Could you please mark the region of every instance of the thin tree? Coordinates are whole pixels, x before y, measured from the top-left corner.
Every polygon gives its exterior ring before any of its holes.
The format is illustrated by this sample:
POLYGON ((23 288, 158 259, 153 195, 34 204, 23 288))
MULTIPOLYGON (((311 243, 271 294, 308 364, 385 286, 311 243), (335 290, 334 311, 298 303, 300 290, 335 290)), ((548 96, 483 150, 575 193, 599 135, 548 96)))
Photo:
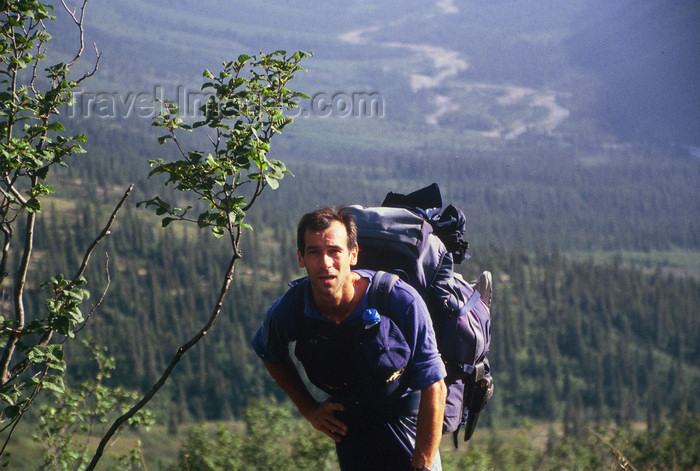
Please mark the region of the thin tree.
POLYGON ((230 259, 218 295, 208 319, 199 331, 177 349, 160 377, 151 388, 130 410, 115 421, 100 442, 87 470, 94 469, 114 433, 145 406, 159 391, 183 356, 207 334, 219 316, 234 276, 235 264, 241 258, 240 243, 244 230, 252 228, 245 222, 246 215, 266 189, 277 189, 281 178, 290 173, 283 162, 269 157, 271 139, 293 121, 283 113, 298 106, 298 100, 309 98, 305 94, 291 91, 287 86, 301 68, 300 61, 311 54, 300 51, 288 56, 285 51, 276 51, 269 54, 261 53, 257 56, 241 55, 234 61, 226 62, 217 76, 205 69, 204 76, 207 80, 201 88, 212 93, 201 109, 203 120, 190 125, 178 116, 179 110, 175 104, 164 102, 162 111, 154 122, 155 126, 164 128, 168 132, 159 139, 160 144, 172 143, 176 153, 176 160, 167 162, 163 159, 151 161, 152 169, 150 176, 165 175, 167 179, 165 184, 197 198, 199 209, 189 206, 182 208, 158 196, 139 204, 155 209, 157 215, 162 216, 163 228, 174 222, 195 224, 201 229, 209 229, 215 237, 227 237, 231 247, 230 259), (207 150, 186 150, 178 137, 179 132, 190 132, 195 130, 204 131, 210 145, 207 150))
POLYGON ((8 288, 9 294, 3 289, 0 304, 0 399, 1 404, 0 431, 6 433, 0 451, 3 456, 16 427, 42 390, 50 390, 60 395, 65 392, 63 377, 67 368, 62 349, 86 324, 100 301, 85 315, 79 307, 88 297, 84 275, 93 252, 110 230, 117 215, 131 192, 131 186, 116 206, 101 232, 86 250, 72 278, 59 274, 50 277, 40 285, 47 294, 46 311, 30 312, 25 303, 29 283, 37 220, 42 214, 42 201, 54 191, 50 183, 54 168, 68 166, 69 157, 85 152, 80 145, 87 140, 84 135, 69 135, 58 117, 61 106, 71 105, 75 88, 96 73, 101 55, 95 46, 94 64, 78 79, 71 79, 70 70, 82 57, 85 51, 84 22, 87 0, 82 0, 79 8, 72 10, 61 0, 61 7, 71 19, 78 33, 77 47, 70 61, 44 66, 46 47, 51 38, 46 24, 56 18, 52 15, 55 7, 36 1, 5 1, 0 4, 0 231, 3 237, 0 252, 0 285, 8 288))

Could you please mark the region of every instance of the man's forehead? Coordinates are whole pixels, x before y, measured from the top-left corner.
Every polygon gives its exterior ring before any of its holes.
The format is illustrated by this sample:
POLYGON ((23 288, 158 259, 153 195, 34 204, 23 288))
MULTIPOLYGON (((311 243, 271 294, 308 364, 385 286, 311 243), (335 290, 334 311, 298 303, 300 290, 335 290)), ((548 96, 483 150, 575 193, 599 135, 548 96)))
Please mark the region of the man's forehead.
POLYGON ((321 230, 313 230, 309 228, 306 230, 305 237, 305 247, 311 247, 319 245, 334 245, 347 246, 348 236, 345 225, 338 221, 333 221, 328 228, 321 230))

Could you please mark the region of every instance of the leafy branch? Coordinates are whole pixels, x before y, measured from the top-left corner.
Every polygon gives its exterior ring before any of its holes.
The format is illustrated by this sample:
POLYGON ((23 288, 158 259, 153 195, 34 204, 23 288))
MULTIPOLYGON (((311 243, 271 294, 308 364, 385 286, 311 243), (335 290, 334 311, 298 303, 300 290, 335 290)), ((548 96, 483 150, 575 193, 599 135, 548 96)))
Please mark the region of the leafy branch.
POLYGON ((590 429, 589 432, 595 437, 608 447, 615 455, 618 461, 620 468, 631 471, 637 471, 633 464, 629 461, 625 455, 608 440, 603 436, 594 430, 590 429))
POLYGON ((42 200, 54 191, 49 179, 54 168, 68 166, 68 158, 85 152, 81 146, 87 139, 82 134, 68 135, 64 126, 57 118, 61 107, 71 103, 75 87, 97 71, 100 55, 95 47, 97 58, 91 70, 77 80, 70 79, 70 68, 81 59, 84 49, 84 17, 87 0, 79 1, 80 6, 78 15, 61 0, 62 7, 71 17, 79 33, 79 45, 72 61, 45 66, 47 43, 52 39, 45 24, 54 20, 54 6, 34 0, 0 2, 0 231, 3 237, 0 252, 0 283, 11 287, 12 295, 0 305, 0 400, 3 404, 0 416, 0 431, 8 431, 0 451, 2 457, 16 427, 42 390, 51 390, 60 395, 66 393, 63 379, 66 369, 63 347, 87 322, 80 309, 81 304, 88 299, 87 281, 83 276, 92 253, 109 231, 120 209, 128 198, 131 188, 127 190, 102 232, 86 251, 83 261, 73 279, 57 274, 40 285, 50 295, 45 303, 46 312, 27 312, 24 302, 34 253, 35 225, 42 212, 42 200), (56 335, 62 336, 62 340, 56 341, 56 335))
MULTIPOLYGON (((119 211, 123 207, 133 188, 131 184, 115 208, 104 228, 85 253, 83 263, 73 280, 67 280, 61 275, 52 278, 43 283, 43 287, 52 293, 52 297, 46 300, 46 305, 49 315, 42 319, 37 319, 28 324, 21 330, 11 327, 11 323, 2 321, 0 335, 10 335, 14 338, 20 339, 25 336, 39 335, 39 340, 29 345, 21 344, 24 357, 10 368, 0 389, 0 399, 9 405, 3 411, 3 419, 9 422, 0 428, 0 431, 10 428, 10 432, 6 438, 0 451, 1 457, 12 436, 12 432, 32 404, 42 389, 49 389, 61 394, 65 389, 62 376, 66 368, 62 346, 87 324, 87 319, 83 317, 79 307, 88 297, 89 293, 83 287, 87 281, 82 275, 93 252, 101 240, 109 233, 119 211), (40 372, 16 384, 13 383, 32 365, 43 367, 40 372), (65 337, 60 343, 50 343, 54 332, 65 337), (59 373, 50 375, 51 369, 59 373)), ((13 360, 6 347, 3 357, 3 365, 13 360)), ((101 298, 92 310, 102 302, 101 298)))
POLYGON ((233 280, 236 261, 242 257, 239 246, 243 228, 251 228, 244 222, 246 214, 266 188, 277 189, 281 178, 290 173, 283 162, 268 157, 272 137, 281 132, 292 120, 284 116, 283 112, 299 105, 297 100, 309 97, 286 88, 288 83, 301 68, 300 63, 310 53, 298 52, 288 57, 285 51, 276 51, 270 54, 260 53, 259 57, 240 55, 236 61, 226 62, 217 77, 206 69, 203 76, 210 80, 201 89, 211 91, 211 96, 202 107, 203 120, 190 125, 178 116, 178 107, 169 103, 164 103, 164 109, 154 122, 154 126, 166 128, 167 133, 158 140, 162 144, 173 141, 178 159, 170 162, 159 159, 150 162, 153 167, 150 176, 165 175, 165 185, 173 185, 179 191, 191 194, 204 203, 205 208, 195 216, 188 216, 192 207, 181 208, 158 196, 138 204, 154 209, 157 215, 162 216, 162 226, 166 227, 173 221, 195 223, 201 229, 209 229, 217 238, 228 234, 231 244, 231 256, 219 293, 207 322, 191 339, 178 348, 160 377, 147 393, 127 412, 118 418, 103 437, 87 470, 95 468, 113 434, 143 408, 163 386, 182 357, 208 333, 221 313, 225 297, 233 280), (209 151, 186 151, 178 138, 178 132, 190 132, 197 129, 205 130, 212 146, 209 151))

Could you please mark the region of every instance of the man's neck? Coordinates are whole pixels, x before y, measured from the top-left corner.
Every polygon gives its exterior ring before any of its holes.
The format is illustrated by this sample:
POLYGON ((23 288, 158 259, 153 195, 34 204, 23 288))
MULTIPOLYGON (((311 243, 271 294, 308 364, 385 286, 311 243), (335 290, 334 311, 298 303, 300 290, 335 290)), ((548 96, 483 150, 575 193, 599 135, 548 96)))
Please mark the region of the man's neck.
POLYGON ((352 273, 351 278, 344 288, 339 294, 339 296, 320 296, 316 293, 312 291, 312 296, 317 309, 322 316, 331 321, 336 323, 340 323, 350 315, 361 301, 367 288, 368 281, 356 273, 352 273))

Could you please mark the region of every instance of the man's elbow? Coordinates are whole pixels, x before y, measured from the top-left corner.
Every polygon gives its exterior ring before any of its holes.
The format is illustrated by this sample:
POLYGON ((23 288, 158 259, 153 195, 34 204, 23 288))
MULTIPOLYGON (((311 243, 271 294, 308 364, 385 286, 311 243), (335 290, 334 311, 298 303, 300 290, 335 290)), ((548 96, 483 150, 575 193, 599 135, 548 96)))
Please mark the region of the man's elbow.
POLYGON ((435 385, 437 389, 436 393, 441 401, 442 402, 444 403, 446 399, 447 395, 447 387, 445 383, 444 379, 442 379, 436 383, 435 384, 435 385))
POLYGON ((424 389, 421 393, 423 395, 429 395, 433 397, 437 401, 444 403, 446 399, 447 393, 447 387, 443 379, 441 379, 424 389))

